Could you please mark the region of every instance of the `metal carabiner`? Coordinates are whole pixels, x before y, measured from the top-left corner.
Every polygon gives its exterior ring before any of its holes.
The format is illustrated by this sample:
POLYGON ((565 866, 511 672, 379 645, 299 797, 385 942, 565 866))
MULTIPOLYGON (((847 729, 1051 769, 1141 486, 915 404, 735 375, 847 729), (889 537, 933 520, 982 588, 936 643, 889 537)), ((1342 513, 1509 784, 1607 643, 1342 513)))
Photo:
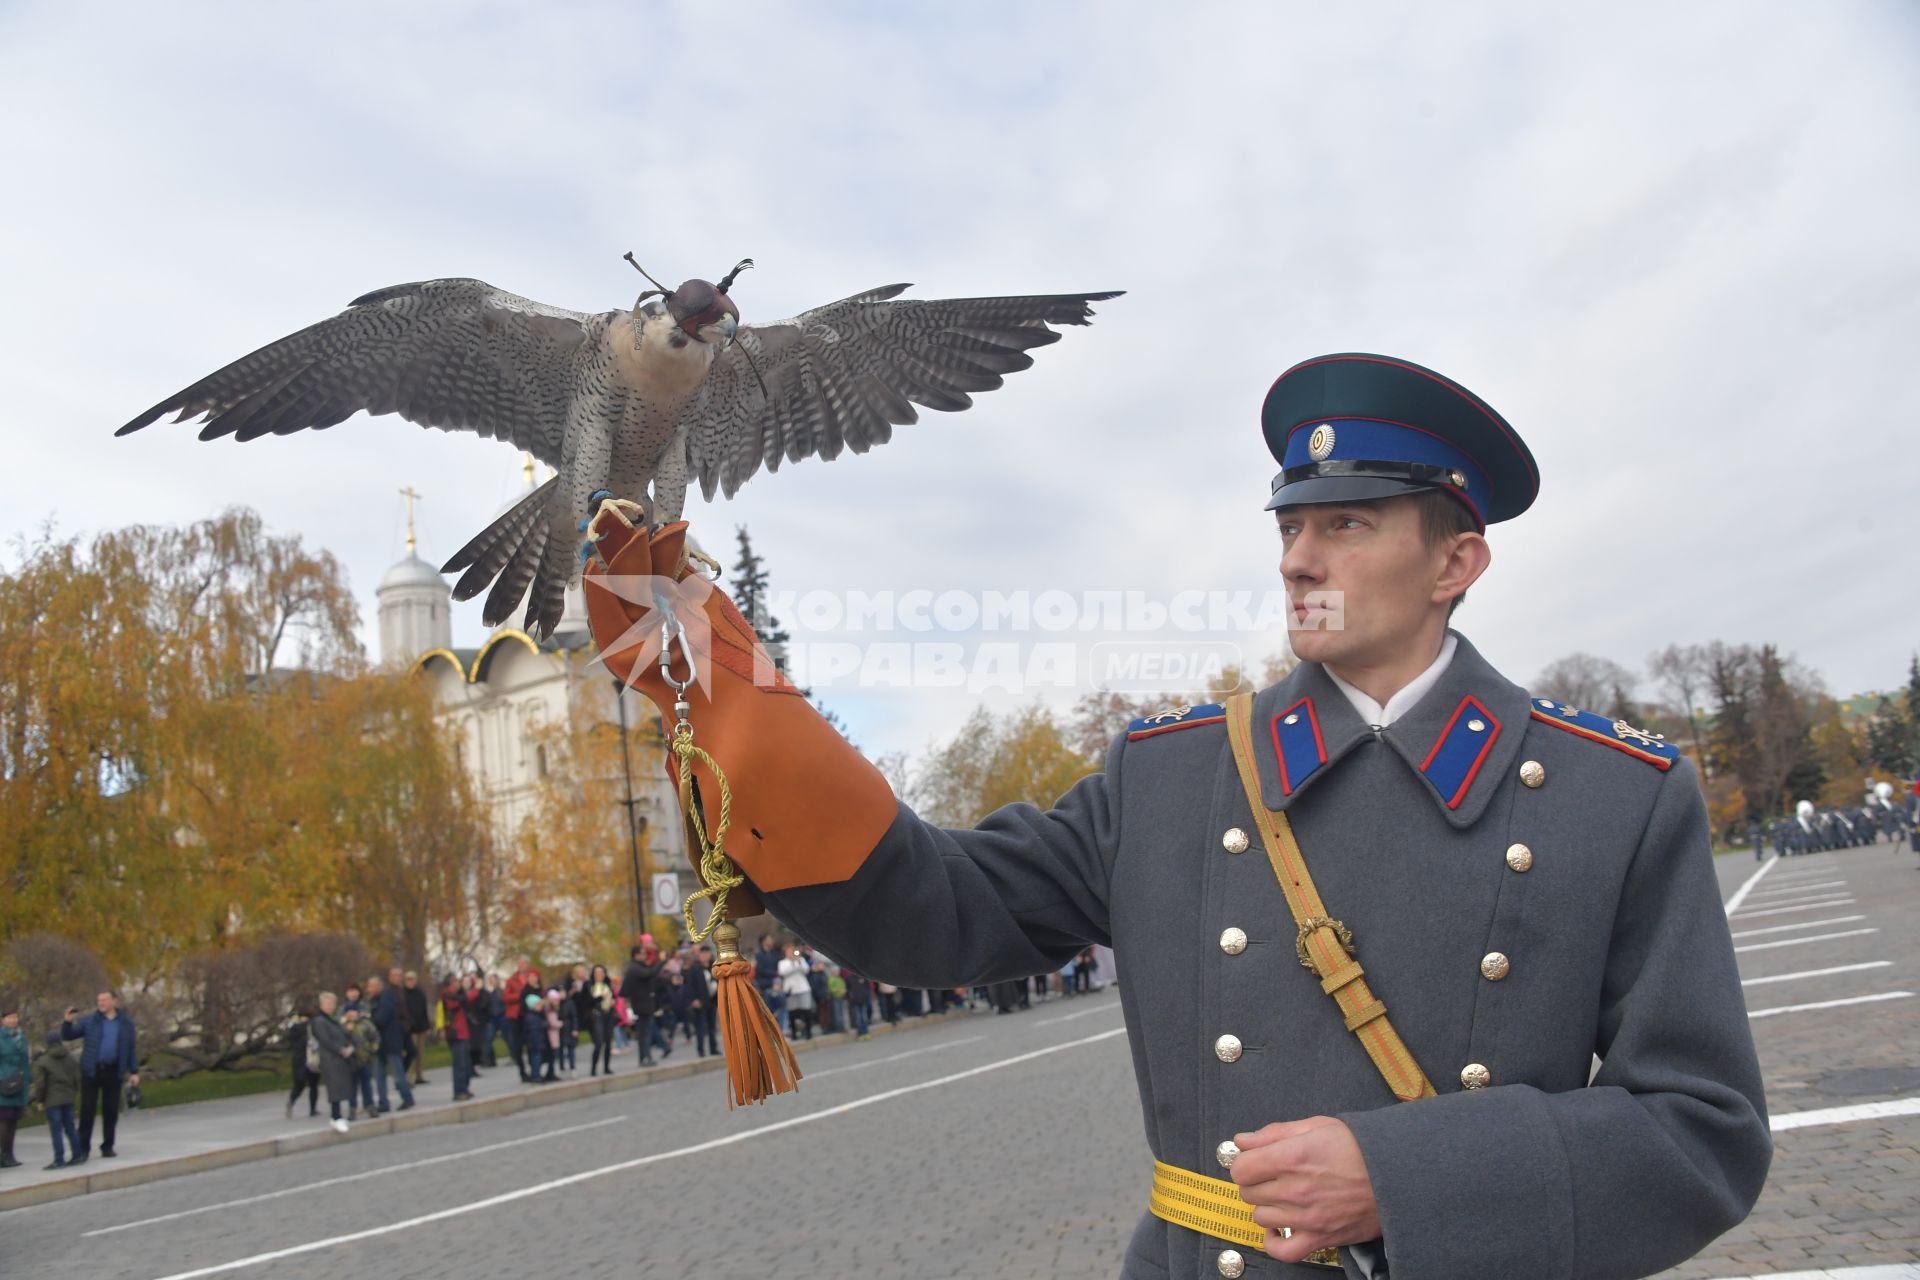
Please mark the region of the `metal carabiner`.
POLYGON ((659 669, 662 679, 675 693, 674 711, 678 720, 672 733, 676 738, 684 734, 691 738, 692 727, 689 721, 690 706, 686 695, 697 679, 697 666, 686 629, 663 596, 655 594, 655 602, 663 614, 661 649, 659 669), (677 638, 686 674, 684 679, 676 676, 673 669, 674 643, 677 638))

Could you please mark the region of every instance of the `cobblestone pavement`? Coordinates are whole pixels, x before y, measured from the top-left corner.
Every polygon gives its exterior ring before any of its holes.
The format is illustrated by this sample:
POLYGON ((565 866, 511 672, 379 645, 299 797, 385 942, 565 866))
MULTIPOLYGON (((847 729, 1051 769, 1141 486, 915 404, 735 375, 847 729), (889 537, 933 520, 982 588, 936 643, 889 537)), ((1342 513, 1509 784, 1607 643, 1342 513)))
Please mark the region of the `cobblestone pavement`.
MULTIPOLYGON (((1668 1277, 1686 1280, 1920 1263, 1920 1113, 1784 1129, 1781 1122, 1792 1115, 1900 1098, 1920 1109, 1920 885, 1920 860, 1905 847, 1883 844, 1783 860, 1773 863, 1730 918, 1739 957, 1751 1012, 1903 992, 1906 997, 1763 1015, 1752 1022, 1775 1127, 1776 1152, 1767 1185, 1752 1217, 1668 1277)), ((1728 897, 1757 869, 1753 861, 1731 856, 1719 860, 1723 892, 1728 897)))
MULTIPOLYGON (((981 1013, 906 1037, 809 1053, 802 1095, 729 1114, 710 1074, 525 1112, 484 1124, 424 1129, 12 1212, 0 1219, 0 1275, 166 1280, 215 1275, 313 1277, 384 1272, 625 1276, 653 1271, 696 1277, 1044 1277, 1113 1275, 1142 1201, 1146 1152, 1117 998, 1108 993, 1001 1018, 981 1013)), ((1751 1219, 1669 1276, 1682 1280, 1778 1275, 1920 1276, 1920 1113, 1802 1125, 1790 1118, 1859 1104, 1920 1099, 1920 995, 1841 1005, 1864 996, 1920 991, 1920 859, 1884 845, 1775 863, 1742 897, 1733 921, 1742 966, 1777 1127, 1777 1154, 1767 1190, 1751 1219)), ((1719 865, 1725 895, 1740 891, 1756 864, 1727 857, 1719 865)))

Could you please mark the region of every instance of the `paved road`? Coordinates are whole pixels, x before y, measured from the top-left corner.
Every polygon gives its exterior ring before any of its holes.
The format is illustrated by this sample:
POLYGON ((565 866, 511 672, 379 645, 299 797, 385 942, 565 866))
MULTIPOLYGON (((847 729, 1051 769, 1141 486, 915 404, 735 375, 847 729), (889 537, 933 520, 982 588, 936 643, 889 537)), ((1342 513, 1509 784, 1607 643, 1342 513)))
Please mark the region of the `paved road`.
MULTIPOLYGON (((1920 861, 1903 845, 1882 844, 1776 861, 1737 904, 1731 921, 1775 1128, 1776 1152, 1767 1187, 1752 1217, 1688 1264, 1668 1274, 1680 1280, 1905 1263, 1920 1278, 1920 928, 1920 861), (1790 1118, 1883 1101, 1906 1114, 1784 1129, 1790 1118)), ((1755 862, 1732 856, 1718 860, 1723 892, 1730 898, 1756 870, 1755 862)))
MULTIPOLYGON (((0 1275, 170 1280, 206 1275, 297 1277, 400 1273, 631 1275, 646 1268, 699 1277, 840 1277, 852 1274, 1032 1278, 1112 1275, 1140 1206, 1145 1151, 1117 999, 1108 994, 1008 1017, 976 1016, 889 1040, 824 1049, 805 1058, 808 1080, 800 1097, 729 1115, 710 1074, 519 1114, 486 1124, 424 1129, 9 1213, 0 1222, 0 1275)), ((1689 1280, 1884 1264, 1920 1276, 1920 1178, 1920 996, 1862 999, 1920 990, 1920 872, 1912 855, 1883 846, 1776 863, 1749 886, 1755 863, 1722 859, 1723 892, 1740 896, 1734 920, 1775 1116, 1824 1120, 1780 1130, 1773 1176, 1754 1218, 1670 1276, 1689 1280), (1862 1118, 1847 1110, 1870 1102, 1904 1114, 1862 1118)))

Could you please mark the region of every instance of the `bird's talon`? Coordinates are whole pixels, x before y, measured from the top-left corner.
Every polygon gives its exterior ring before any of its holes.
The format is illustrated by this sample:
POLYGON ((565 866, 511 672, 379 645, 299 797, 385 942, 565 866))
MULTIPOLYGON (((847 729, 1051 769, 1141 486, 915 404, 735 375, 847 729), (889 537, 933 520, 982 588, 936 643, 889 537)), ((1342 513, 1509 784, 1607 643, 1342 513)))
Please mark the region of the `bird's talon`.
POLYGON ((585 529, 586 539, 596 542, 604 536, 605 522, 609 516, 632 531, 650 526, 649 514, 646 506, 641 503, 609 496, 602 500, 585 529))

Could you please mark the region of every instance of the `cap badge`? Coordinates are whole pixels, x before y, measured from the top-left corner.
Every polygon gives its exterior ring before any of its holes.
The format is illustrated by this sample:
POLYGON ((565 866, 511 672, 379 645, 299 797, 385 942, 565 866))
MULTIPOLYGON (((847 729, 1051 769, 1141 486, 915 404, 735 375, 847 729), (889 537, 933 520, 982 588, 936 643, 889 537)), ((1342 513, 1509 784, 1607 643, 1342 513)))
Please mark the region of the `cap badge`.
POLYGON ((1331 453, 1335 444, 1335 431, 1330 423, 1323 423, 1314 428, 1309 438, 1308 451, 1313 461, 1324 461, 1331 453))
POLYGON ((1465 489, 1467 486, 1467 478, 1464 472, 1458 469, 1453 469, 1449 471, 1449 479, 1456 488, 1465 489))

